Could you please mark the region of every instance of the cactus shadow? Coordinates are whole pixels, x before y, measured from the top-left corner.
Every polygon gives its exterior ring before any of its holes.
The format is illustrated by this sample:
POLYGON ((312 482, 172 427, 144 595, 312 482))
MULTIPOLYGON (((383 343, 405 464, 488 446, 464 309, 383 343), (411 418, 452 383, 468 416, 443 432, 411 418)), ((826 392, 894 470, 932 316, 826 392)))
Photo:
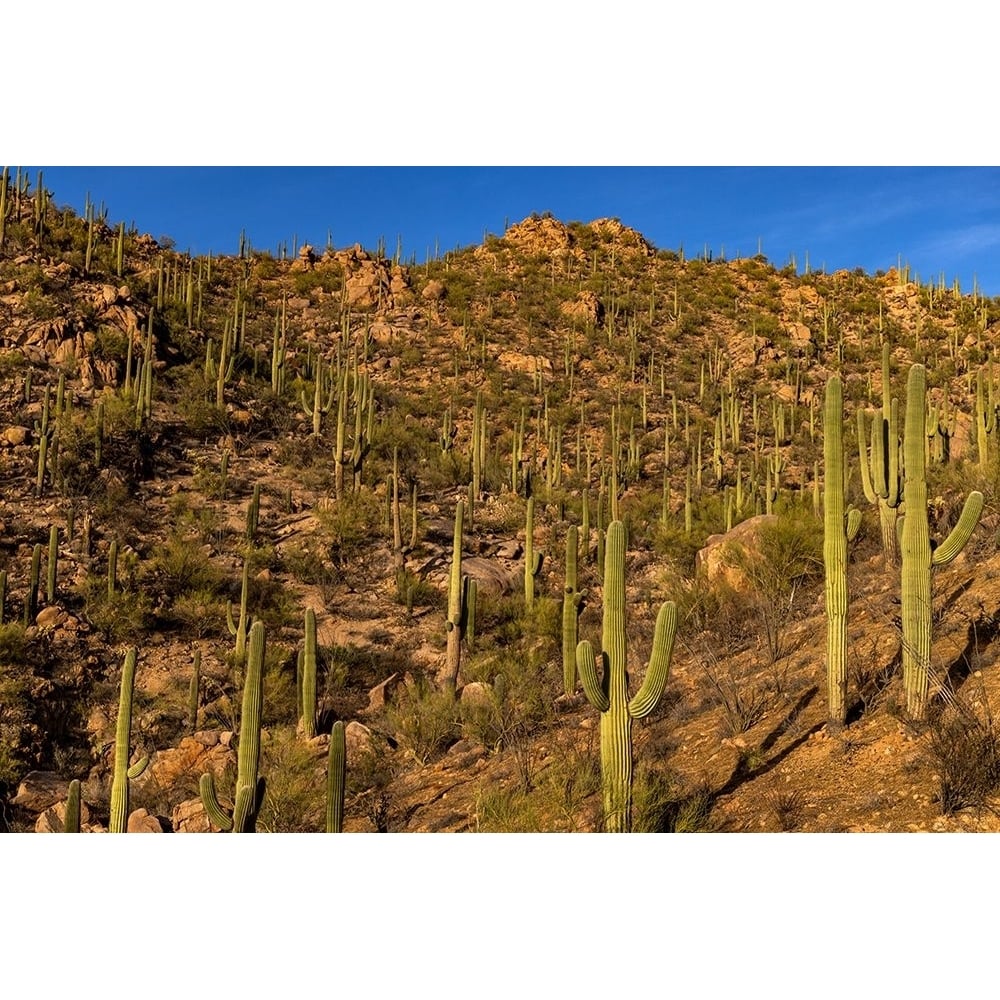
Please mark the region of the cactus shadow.
POLYGON ((768 734, 753 754, 741 754, 729 779, 712 796, 713 802, 734 792, 747 781, 754 780, 770 772, 814 734, 823 728, 826 723, 825 719, 818 721, 798 735, 776 755, 762 762, 755 760, 759 754, 767 754, 775 745, 781 737, 794 730, 802 713, 817 695, 819 690, 817 686, 813 686, 804 692, 781 720, 768 734))

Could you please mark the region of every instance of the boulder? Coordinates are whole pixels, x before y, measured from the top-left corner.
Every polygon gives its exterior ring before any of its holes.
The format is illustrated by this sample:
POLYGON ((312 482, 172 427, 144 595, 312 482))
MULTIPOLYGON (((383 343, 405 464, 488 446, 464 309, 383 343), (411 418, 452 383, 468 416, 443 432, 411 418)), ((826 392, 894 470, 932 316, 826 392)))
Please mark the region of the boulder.
MULTIPOLYGON (((57 803, 43 811, 36 820, 35 833, 64 833, 64 827, 67 801, 57 803)), ((86 804, 81 799, 80 806, 80 825, 82 830, 90 823, 90 811, 86 804)))
POLYGON ((157 817, 150 815, 146 809, 140 808, 130 813, 127 823, 127 833, 163 833, 164 831, 160 822, 157 817))
POLYGON ((401 678, 399 672, 394 672, 392 675, 375 687, 369 691, 369 702, 366 711, 371 712, 377 711, 385 707, 391 697, 393 692, 400 682, 401 678))
POLYGON ((462 560, 462 572, 476 581, 479 589, 482 593, 498 596, 511 592, 514 582, 511 573, 494 561, 479 557, 470 557, 462 560))
POLYGON ((695 563, 697 572, 704 573, 709 582, 722 581, 737 590, 743 590, 750 586, 739 566, 740 555, 755 551, 759 545, 762 529, 778 524, 778 516, 765 514, 752 517, 740 523, 728 532, 709 536, 704 547, 697 553, 695 563))
POLYGON ((175 806, 171 814, 171 823, 175 833, 204 833, 211 832, 211 824, 200 797, 184 801, 175 806))
POLYGON ((69 780, 54 772, 32 771, 25 776, 18 788, 17 794, 12 801, 12 805, 34 812, 42 812, 55 804, 67 800, 69 780))

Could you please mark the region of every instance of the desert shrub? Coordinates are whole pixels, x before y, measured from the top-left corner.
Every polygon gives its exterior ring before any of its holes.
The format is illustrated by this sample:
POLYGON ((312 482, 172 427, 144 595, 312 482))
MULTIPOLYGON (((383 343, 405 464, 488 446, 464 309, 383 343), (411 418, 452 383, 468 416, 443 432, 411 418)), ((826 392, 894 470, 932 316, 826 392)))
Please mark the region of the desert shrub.
POLYGON ((410 686, 403 687, 392 704, 388 705, 385 712, 385 723, 394 733, 401 748, 420 764, 424 765, 444 751, 459 735, 459 708, 453 693, 446 690, 436 690, 427 682, 420 677, 410 686))
POLYGON ((982 809, 1000 788, 1000 737, 988 705, 977 711, 955 702, 947 707, 929 723, 928 749, 938 777, 939 789, 938 797, 942 813, 948 815, 965 808, 982 809))
POLYGON ((265 776, 265 795, 258 815, 257 830, 261 832, 318 832, 325 828, 325 757, 317 754, 316 750, 295 737, 294 730, 273 728, 262 734, 260 773, 265 776))

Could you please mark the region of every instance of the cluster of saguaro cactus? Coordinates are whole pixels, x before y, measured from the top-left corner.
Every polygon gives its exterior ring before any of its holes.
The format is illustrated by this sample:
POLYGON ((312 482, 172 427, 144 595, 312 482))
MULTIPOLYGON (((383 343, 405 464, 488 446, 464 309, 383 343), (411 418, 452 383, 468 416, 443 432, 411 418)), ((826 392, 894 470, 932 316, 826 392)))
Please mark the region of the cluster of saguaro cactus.
POLYGON ((239 833, 254 831, 259 810, 264 797, 265 781, 258 773, 259 768, 263 698, 263 667, 265 655, 265 627, 259 620, 250 629, 248 657, 243 689, 238 748, 237 775, 233 809, 231 813, 223 809, 218 800, 212 772, 205 772, 200 779, 200 791, 203 804, 212 822, 223 831, 239 833))
POLYGON ((150 758, 144 757, 129 767, 134 686, 137 652, 136 647, 130 647, 127 651, 122 671, 119 707, 116 729, 114 767, 110 806, 109 833, 126 833, 129 807, 129 780, 140 776, 148 764, 150 758))
POLYGON ((848 543, 856 534, 860 526, 860 512, 854 509, 845 512, 845 490, 843 427, 843 393, 839 375, 829 378, 826 389, 824 417, 824 538, 825 600, 827 620, 827 670, 829 714, 834 723, 843 724, 846 718, 847 662, 847 625, 848 603, 847 570, 848 543))
POLYGON ((577 646, 577 667, 587 700, 600 712, 601 765, 605 824, 607 832, 628 832, 631 828, 631 810, 633 757, 631 733, 632 720, 647 717, 658 704, 667 681, 677 625, 676 605, 669 601, 662 604, 657 616, 650 662, 639 691, 630 701, 628 695, 625 574, 626 532, 623 522, 614 521, 608 526, 604 576, 602 645, 603 677, 597 675, 594 652, 590 640, 583 640, 577 646))
POLYGON ((969 494, 957 523, 946 539, 935 547, 930 540, 925 457, 926 371, 923 365, 914 364, 908 375, 904 437, 904 514, 901 535, 902 572, 901 579, 902 655, 904 684, 908 715, 919 720, 924 714, 928 695, 931 666, 932 612, 932 568, 949 564, 964 548, 978 523, 984 504, 983 494, 977 490, 969 494))

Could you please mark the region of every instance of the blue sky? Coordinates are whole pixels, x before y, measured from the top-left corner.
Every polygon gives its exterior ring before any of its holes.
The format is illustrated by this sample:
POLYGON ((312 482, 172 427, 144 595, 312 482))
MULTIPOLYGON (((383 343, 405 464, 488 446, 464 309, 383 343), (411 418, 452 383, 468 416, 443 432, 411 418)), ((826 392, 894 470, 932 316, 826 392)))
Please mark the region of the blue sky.
POLYGON ((156 236, 167 235, 193 253, 233 253, 244 228, 254 246, 273 251, 296 238, 323 247, 329 231, 337 247, 358 242, 372 249, 383 236, 390 253, 401 235, 405 254, 423 261, 428 253, 480 242, 484 231, 501 234, 505 220, 516 222, 533 212, 549 211, 564 221, 585 221, 612 215, 640 231, 657 246, 699 254, 707 245, 714 255, 755 254, 759 241, 765 255, 779 267, 794 257, 800 270, 808 257, 811 268, 889 269, 902 257, 924 280, 944 274, 949 286, 956 276, 968 291, 974 276, 985 294, 1000 295, 1000 169, 988 167, 234 167, 43 167, 45 182, 59 203, 82 209, 86 195, 107 205, 110 220, 123 219, 156 236))

